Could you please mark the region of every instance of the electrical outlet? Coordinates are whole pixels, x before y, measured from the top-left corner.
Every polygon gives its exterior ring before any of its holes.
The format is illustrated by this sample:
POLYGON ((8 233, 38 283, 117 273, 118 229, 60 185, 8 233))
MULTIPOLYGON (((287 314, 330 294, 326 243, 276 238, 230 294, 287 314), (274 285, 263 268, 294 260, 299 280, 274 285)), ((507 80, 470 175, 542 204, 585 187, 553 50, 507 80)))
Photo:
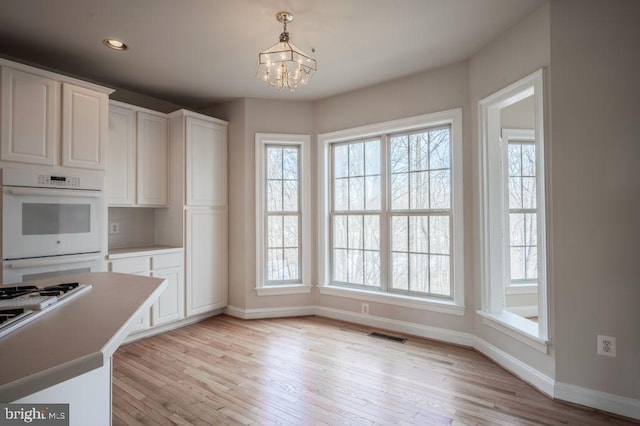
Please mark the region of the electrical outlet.
POLYGON ((361 313, 365 315, 368 315, 369 313, 369 305, 366 303, 362 303, 361 308, 361 313))
POLYGON ((120 227, 119 223, 115 222, 109 224, 109 234, 119 234, 120 232, 120 227))
POLYGON ((601 335, 597 335, 597 354, 612 357, 616 357, 616 338, 608 336, 601 335))

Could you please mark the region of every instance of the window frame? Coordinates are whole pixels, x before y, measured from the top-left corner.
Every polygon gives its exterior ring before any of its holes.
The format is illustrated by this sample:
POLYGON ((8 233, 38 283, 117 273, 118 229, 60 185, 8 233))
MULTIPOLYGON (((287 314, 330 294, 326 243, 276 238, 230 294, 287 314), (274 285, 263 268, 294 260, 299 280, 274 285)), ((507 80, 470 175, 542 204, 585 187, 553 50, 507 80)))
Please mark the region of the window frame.
POLYGON ((310 146, 310 135, 294 134, 255 133, 255 157, 256 173, 255 177, 256 227, 256 292, 260 296, 311 293, 311 195, 310 146), (266 208, 266 163, 267 159, 266 152, 268 146, 295 147, 299 149, 298 164, 298 177, 299 229, 299 280, 293 281, 268 281, 266 273, 267 256, 266 235, 267 230, 266 219, 269 214, 266 208))
POLYGON ((545 190, 547 177, 545 169, 544 71, 540 69, 478 102, 478 118, 480 153, 479 159, 480 197, 480 216, 481 230, 480 237, 481 297, 481 307, 476 313, 484 318, 484 323, 544 353, 548 352, 549 339, 548 334, 547 265, 547 214, 545 190), (517 285, 509 286, 510 280, 507 254, 509 230, 505 228, 508 224, 508 212, 506 180, 507 170, 505 141, 501 141, 501 127, 500 110, 530 96, 534 97, 535 110, 536 186, 538 276, 537 280, 538 306, 538 319, 536 323, 507 311, 505 304, 505 293, 517 293, 517 285))
MULTIPOLYGON (((463 199, 462 108, 450 110, 422 115, 318 135, 318 201, 319 209, 318 224, 319 292, 324 294, 390 304, 412 308, 464 316, 464 236, 463 199), (452 291, 451 298, 434 297, 364 288, 332 285, 331 258, 332 254, 331 225, 332 170, 333 165, 331 144, 354 141, 377 137, 381 138, 382 186, 381 203, 387 203, 389 172, 386 167, 389 145, 386 140, 388 135, 450 125, 451 157, 451 207, 452 227, 450 231, 452 268, 451 273, 452 291)), ((387 208, 385 214, 380 215, 380 226, 388 226, 391 215, 400 213, 387 208)), ((389 241, 382 241, 380 249, 380 256, 391 257, 389 241)), ((388 270, 381 269, 381 273, 388 277, 388 270)))

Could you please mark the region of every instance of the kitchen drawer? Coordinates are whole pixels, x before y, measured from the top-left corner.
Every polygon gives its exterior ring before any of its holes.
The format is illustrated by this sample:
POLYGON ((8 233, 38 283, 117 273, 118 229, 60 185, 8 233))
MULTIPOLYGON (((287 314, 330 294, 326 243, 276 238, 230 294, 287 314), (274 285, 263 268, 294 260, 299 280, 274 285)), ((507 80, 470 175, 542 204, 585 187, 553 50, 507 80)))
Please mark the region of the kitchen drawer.
POLYGON ((110 268, 111 272, 127 273, 132 274, 149 274, 149 257, 145 256, 140 257, 135 257, 126 259, 114 260, 110 262, 110 268))
POLYGON ((169 253, 165 254, 155 255, 151 257, 151 269, 155 270, 159 269, 177 267, 181 267, 183 264, 183 252, 176 252, 174 253, 169 253))

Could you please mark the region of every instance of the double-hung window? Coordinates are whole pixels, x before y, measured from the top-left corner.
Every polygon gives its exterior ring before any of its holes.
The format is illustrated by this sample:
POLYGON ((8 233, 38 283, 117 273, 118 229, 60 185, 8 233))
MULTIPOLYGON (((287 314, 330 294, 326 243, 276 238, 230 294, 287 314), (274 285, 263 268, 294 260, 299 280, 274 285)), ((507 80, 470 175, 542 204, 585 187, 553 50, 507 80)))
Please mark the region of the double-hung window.
POLYGON ((309 161, 308 154, 309 135, 283 135, 258 133, 256 137, 256 186, 257 274, 257 294, 286 294, 310 291, 309 230, 310 226, 309 161))
POLYGON ((345 297, 363 297, 362 292, 379 295, 387 303, 413 301, 416 307, 425 308, 430 303, 460 307, 463 303, 462 217, 461 110, 453 110, 349 130, 319 135, 321 164, 320 183, 320 202, 325 212, 320 221, 320 272, 321 292, 330 293, 340 292, 345 297))

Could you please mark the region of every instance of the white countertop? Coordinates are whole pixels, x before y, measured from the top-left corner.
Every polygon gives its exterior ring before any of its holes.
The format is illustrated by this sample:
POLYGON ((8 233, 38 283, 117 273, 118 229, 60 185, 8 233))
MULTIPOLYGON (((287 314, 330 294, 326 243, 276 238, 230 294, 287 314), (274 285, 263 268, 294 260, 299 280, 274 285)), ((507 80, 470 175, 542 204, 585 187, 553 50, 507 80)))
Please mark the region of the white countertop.
POLYGON ((149 245, 151 246, 132 247, 112 249, 108 250, 107 260, 111 260, 136 256, 145 256, 169 253, 178 252, 183 251, 182 247, 159 245, 149 245))
POLYGON ((75 282, 92 285, 91 289, 61 306, 46 313, 39 318, 0 339, 0 403, 8 403, 97 368, 104 365, 127 336, 130 323, 143 311, 152 305, 167 285, 165 279, 106 272, 77 274, 72 276, 43 279, 28 283, 43 286, 63 282, 75 282))

